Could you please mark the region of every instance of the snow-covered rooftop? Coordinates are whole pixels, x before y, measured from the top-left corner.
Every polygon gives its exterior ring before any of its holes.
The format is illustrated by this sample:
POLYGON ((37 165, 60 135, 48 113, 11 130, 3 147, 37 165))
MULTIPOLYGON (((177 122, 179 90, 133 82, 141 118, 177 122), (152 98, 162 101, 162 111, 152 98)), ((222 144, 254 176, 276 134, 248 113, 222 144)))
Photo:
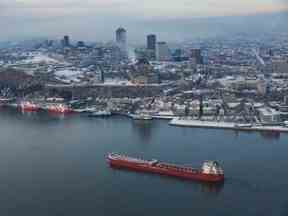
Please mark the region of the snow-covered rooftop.
POLYGON ((60 61, 56 59, 50 57, 46 55, 39 53, 35 53, 37 54, 32 54, 26 59, 21 62, 29 64, 48 63, 60 63, 60 61))

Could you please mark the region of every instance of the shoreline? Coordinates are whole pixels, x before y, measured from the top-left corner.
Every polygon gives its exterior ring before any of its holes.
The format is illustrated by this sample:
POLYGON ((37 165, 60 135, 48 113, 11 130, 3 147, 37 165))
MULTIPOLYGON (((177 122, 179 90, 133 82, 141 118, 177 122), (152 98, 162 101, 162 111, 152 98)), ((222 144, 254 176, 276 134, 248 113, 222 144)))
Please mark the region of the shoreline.
POLYGON ((225 122, 206 121, 196 120, 183 119, 177 118, 173 118, 169 123, 169 125, 173 126, 182 127, 201 128, 220 129, 228 130, 245 131, 260 131, 275 132, 279 132, 288 133, 288 127, 276 126, 258 126, 244 127, 239 126, 237 127, 235 123, 225 122))

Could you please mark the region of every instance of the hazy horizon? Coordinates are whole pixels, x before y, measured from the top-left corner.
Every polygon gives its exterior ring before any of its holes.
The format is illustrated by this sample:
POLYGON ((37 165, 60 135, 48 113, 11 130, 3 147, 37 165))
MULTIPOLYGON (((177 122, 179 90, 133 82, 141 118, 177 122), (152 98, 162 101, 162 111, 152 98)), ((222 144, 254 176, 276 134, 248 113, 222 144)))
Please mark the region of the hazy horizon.
POLYGON ((212 35, 221 35, 229 33, 246 32, 265 32, 278 29, 286 31, 286 26, 288 7, 286 0, 237 0, 233 1, 225 0, 202 0, 201 2, 194 0, 179 0, 176 2, 169 2, 162 0, 148 0, 141 2, 134 0, 88 0, 84 3, 79 0, 51 0, 47 3, 40 0, 0 0, 0 14, 1 18, 0 23, 6 31, 1 31, 0 40, 2 41, 14 39, 23 39, 35 37, 44 37, 59 38, 66 34, 70 35, 75 40, 104 41, 109 41, 114 39, 114 31, 119 26, 125 27, 128 31, 128 35, 129 41, 133 43, 145 40, 146 34, 155 33, 162 40, 178 41, 198 37, 206 37, 212 35))

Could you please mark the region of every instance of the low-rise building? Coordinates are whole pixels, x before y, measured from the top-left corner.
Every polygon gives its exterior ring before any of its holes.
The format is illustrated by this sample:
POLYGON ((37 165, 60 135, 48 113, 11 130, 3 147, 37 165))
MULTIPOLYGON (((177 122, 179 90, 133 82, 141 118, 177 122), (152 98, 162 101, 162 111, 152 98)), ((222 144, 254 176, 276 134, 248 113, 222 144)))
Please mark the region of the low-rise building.
POLYGON ((260 121, 264 124, 279 124, 281 120, 280 112, 276 111, 275 109, 269 108, 265 107, 267 108, 259 108, 258 110, 260 121))

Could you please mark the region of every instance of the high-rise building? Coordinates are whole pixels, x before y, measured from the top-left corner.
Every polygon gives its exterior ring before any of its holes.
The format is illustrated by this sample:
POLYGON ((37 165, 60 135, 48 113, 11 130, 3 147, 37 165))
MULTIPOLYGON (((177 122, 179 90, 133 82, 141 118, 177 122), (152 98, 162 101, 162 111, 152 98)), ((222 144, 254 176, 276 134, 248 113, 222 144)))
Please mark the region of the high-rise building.
POLYGON ((65 35, 62 40, 62 43, 63 47, 69 47, 70 45, 70 40, 69 36, 65 35))
POLYGON ((156 56, 156 49, 157 43, 157 39, 156 35, 152 34, 148 35, 147 36, 147 45, 146 49, 147 57, 149 60, 155 60, 156 56))
POLYGON ((174 61, 178 62, 185 61, 189 60, 189 59, 185 54, 184 50, 183 50, 179 48, 177 48, 177 50, 176 48, 172 54, 172 57, 174 61))
POLYGON ((127 31, 123 28, 121 27, 116 30, 116 41, 117 45, 120 49, 123 56, 127 56, 127 31))
POLYGON ((116 42, 119 43, 126 43, 127 37, 127 31, 123 28, 121 27, 117 29, 116 32, 116 42))
POLYGON ((78 41, 77 43, 77 47, 85 47, 85 42, 83 41, 78 41))
POLYGON ((203 64, 203 58, 201 53, 201 49, 191 49, 191 60, 196 64, 203 64))
POLYGON ((168 44, 165 42, 159 42, 157 43, 156 52, 156 59, 159 61, 166 61, 170 60, 170 54, 168 44))
POLYGON ((156 46, 157 40, 156 36, 157 35, 151 34, 147 36, 147 48, 148 50, 152 50, 156 51, 156 46))

